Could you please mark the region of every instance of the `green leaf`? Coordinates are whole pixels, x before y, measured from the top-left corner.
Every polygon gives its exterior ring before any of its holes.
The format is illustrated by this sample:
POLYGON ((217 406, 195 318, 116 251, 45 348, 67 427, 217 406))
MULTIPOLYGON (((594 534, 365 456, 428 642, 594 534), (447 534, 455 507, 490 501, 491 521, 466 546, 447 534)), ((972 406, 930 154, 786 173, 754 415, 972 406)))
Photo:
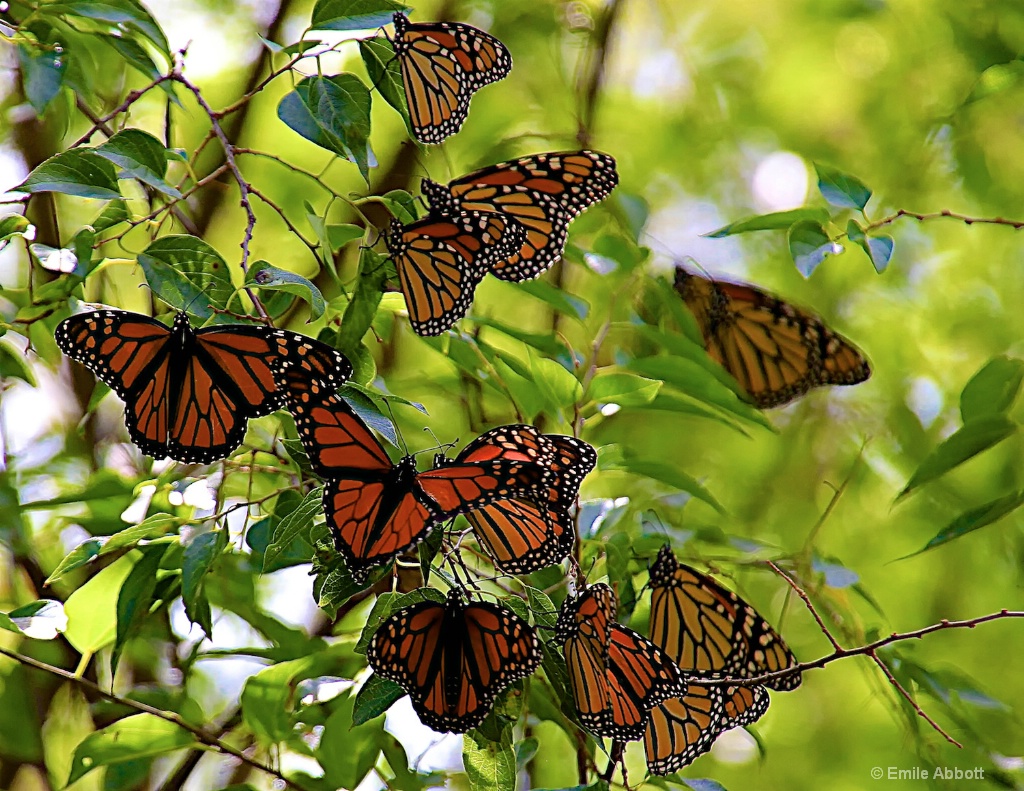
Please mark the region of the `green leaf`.
POLYGON ((13 190, 31 193, 54 192, 79 197, 106 200, 122 198, 113 165, 89 149, 72 149, 57 154, 43 162, 30 173, 27 179, 13 190))
POLYGON ((406 694, 398 684, 375 673, 370 676, 357 693, 352 716, 353 725, 360 725, 373 719, 386 712, 391 705, 406 694))
POLYGON ((0 379, 21 379, 32 387, 36 387, 36 380, 31 368, 23 353, 11 347, 5 342, 0 342, 0 379))
POLYGON ((813 272, 828 256, 842 253, 843 247, 831 240, 820 223, 813 221, 801 221, 792 225, 788 233, 788 244, 791 255, 798 269, 805 278, 810 276, 813 272))
POLYGON ((546 281, 538 279, 515 284, 516 288, 548 304, 558 312, 566 316, 582 320, 588 316, 590 307, 583 299, 556 288, 546 281))
POLYGON ((898 501, 913 490, 937 478, 968 460, 974 456, 1004 440, 1017 430, 1017 425, 1003 414, 992 414, 974 419, 945 440, 925 458, 896 499, 898 501))
POLYGON ((1017 492, 1000 498, 964 512, 953 520, 930 540, 923 548, 900 559, 912 557, 957 539, 969 533, 994 523, 1024 505, 1024 492, 1017 492))
POLYGON ((380 753, 379 742, 384 734, 384 720, 355 724, 353 707, 354 697, 350 693, 336 702, 334 710, 326 721, 315 755, 324 770, 324 775, 331 788, 354 789, 373 768, 380 753))
POLYGON ((679 490, 688 492, 710 505, 722 514, 726 513, 724 508, 710 492, 693 477, 679 470, 677 466, 672 464, 635 458, 625 453, 621 446, 613 445, 600 448, 598 452, 600 470, 619 470, 646 477, 679 490))
POLYGON ((46 585, 51 585, 72 571, 85 565, 97 558, 118 550, 135 547, 140 541, 161 537, 180 524, 181 519, 165 514, 154 514, 137 525, 127 528, 109 537, 94 537, 86 540, 66 555, 46 580, 46 585))
POLYGON ((583 394, 582 386, 576 377, 557 362, 538 355, 532 349, 528 349, 530 373, 535 384, 551 405, 557 408, 566 408, 572 406, 580 400, 583 394))
POLYGON ((857 178, 832 167, 816 163, 814 164, 818 177, 818 186, 821 193, 830 204, 842 208, 847 208, 863 210, 871 196, 872 192, 857 178))
MULTIPOLYGON (((37 115, 42 116, 50 103, 58 94, 62 86, 70 58, 68 52, 57 52, 41 46, 36 47, 23 43, 17 47, 19 64, 22 74, 22 81, 24 92, 37 115)), ((61 46, 67 47, 62 41, 61 46)))
POLYGON ((358 583, 352 578, 351 574, 342 563, 340 568, 333 569, 325 577, 315 597, 318 606, 330 614, 335 613, 338 607, 354 595, 364 589, 368 583, 358 583))
POLYGON ((68 783, 72 784, 93 769, 160 755, 194 745, 196 741, 193 735, 176 724, 151 714, 146 713, 127 717, 85 738, 75 751, 68 783))
POLYGON ((883 234, 867 237, 860 226, 854 219, 850 219, 847 226, 847 234, 850 240, 860 246, 868 256, 877 272, 882 274, 887 268, 892 256, 894 248, 894 240, 891 236, 883 234))
POLYGON ((25 216, 18 214, 12 214, 0 218, 0 250, 2 250, 11 239, 17 236, 24 236, 33 227, 25 216))
POLYGON ((214 248, 198 237, 187 235, 169 235, 154 240, 138 258, 150 287, 159 298, 176 310, 185 310, 202 321, 214 319, 216 323, 233 323, 235 319, 223 317, 212 308, 226 310, 235 291, 226 262, 214 248))
POLYGON ((219 529, 199 535, 192 539, 185 548, 182 566, 181 592, 186 614, 191 623, 199 624, 207 636, 212 639, 212 617, 209 603, 204 590, 204 581, 214 563, 226 547, 228 539, 227 530, 219 529))
POLYGON ((117 621, 115 641, 111 655, 111 677, 115 676, 120 656, 126 642, 148 617, 158 579, 157 573, 167 548, 163 546, 151 546, 142 550, 141 558, 136 563, 120 588, 117 601, 117 621))
POLYGON ((301 503, 278 524, 271 543, 266 549, 263 566, 264 570, 271 568, 284 551, 291 546, 296 537, 303 536, 308 539, 309 531, 312 525, 314 515, 322 508, 323 487, 317 487, 306 494, 301 503))
POLYGON ((165 35, 155 20, 141 3, 136 0, 79 0, 48 5, 47 10, 51 13, 68 13, 111 24, 119 30, 128 29, 136 30, 153 43, 169 62, 171 58, 169 48, 165 35))
POLYGON ((375 199, 388 209, 390 214, 404 224, 414 223, 418 216, 419 201, 409 193, 399 188, 388 192, 384 195, 375 199))
POLYGON ((399 113, 411 135, 412 131, 407 102, 399 62, 394 52, 392 43, 385 36, 378 36, 370 39, 361 39, 359 43, 360 53, 372 85, 378 90, 387 103, 399 113))
POLYGON ((536 755, 539 749, 539 742, 536 738, 528 737, 515 745, 516 765, 517 773, 522 772, 530 762, 536 755))
POLYGON ((624 406, 639 406, 648 404, 654 400, 663 385, 662 381, 627 373, 600 371, 592 380, 586 394, 588 400, 601 403, 612 403, 624 406))
POLYGON ((297 295, 310 305, 310 318, 307 322, 316 320, 323 316, 326 309, 326 304, 321 292, 310 280, 297 274, 275 267, 262 259, 252 264, 246 273, 245 280, 246 285, 263 290, 286 292, 297 295))
POLYGON ((47 640, 55 639, 57 635, 65 631, 68 620, 62 603, 54 600, 39 600, 22 606, 6 614, 0 613, 0 628, 25 635, 29 638, 47 640))
POLYGON ((391 23, 393 13, 400 11, 404 12, 409 10, 408 6, 389 0, 318 0, 314 7, 309 29, 318 30, 361 30, 375 28, 391 23))
POLYGON ((96 154, 118 166, 130 176, 172 198, 179 199, 182 194, 164 180, 167 168, 167 149, 153 136, 139 129, 126 129, 117 133, 101 145, 93 149, 96 154))
POLYGON ((466 773, 472 791, 516 791, 516 757, 512 741, 512 730, 509 726, 501 731, 501 741, 492 741, 483 736, 478 730, 471 730, 464 736, 463 757, 466 773))
POLYGON ((311 142, 344 157, 357 165, 363 178, 369 183, 369 168, 377 165, 369 144, 371 96, 368 89, 355 75, 344 73, 329 77, 314 76, 303 79, 278 105, 278 117, 294 131, 311 142))
POLYGON ((524 585, 527 594, 529 607, 533 615, 535 623, 542 628, 553 629, 557 620, 558 612, 551 600, 543 591, 528 585, 524 585))
POLYGON ((962 419, 964 424, 990 415, 1004 413, 1010 409, 1018 396, 1024 376, 1024 361, 1001 355, 992 358, 974 375, 964 388, 960 397, 960 408, 962 419))
POLYGON ((346 308, 337 336, 337 346, 341 352, 347 355, 359 345, 371 325, 382 297, 384 285, 387 279, 387 268, 383 257, 369 248, 363 248, 360 253, 358 280, 351 301, 346 308))
POLYGON ((91 223, 94 232, 98 234, 118 224, 130 220, 130 214, 126 202, 123 200, 115 200, 108 203, 104 208, 91 223))
POLYGON ((365 233, 365 229, 357 225, 349 224, 332 224, 326 226, 326 231, 329 243, 332 250, 338 250, 350 243, 363 237, 365 233))
MULTIPOLYGON (((147 51, 134 40, 120 36, 93 34, 110 46, 130 65, 152 82, 161 76, 162 71, 147 51)), ((182 106, 174 90, 175 83, 168 79, 160 83, 160 88, 180 107, 182 106)))
POLYGON ((294 660, 280 662, 264 669, 247 679, 241 694, 241 706, 244 723, 262 744, 268 745, 288 740, 293 734, 292 724, 296 685, 301 681, 321 674, 320 669, 330 667, 338 662, 337 656, 329 650, 303 656, 294 660))
POLYGON ((748 217, 722 227, 716 230, 702 235, 709 238, 720 238, 738 234, 767 230, 785 229, 800 221, 810 221, 822 224, 828 221, 829 217, 828 211, 821 207, 803 207, 795 209, 748 217))
POLYGON ((121 558, 95 575, 81 587, 74 591, 65 603, 65 611, 68 617, 68 624, 65 635, 71 645, 83 655, 91 655, 115 639, 117 623, 117 605, 120 589, 134 566, 139 555, 133 554, 121 558))

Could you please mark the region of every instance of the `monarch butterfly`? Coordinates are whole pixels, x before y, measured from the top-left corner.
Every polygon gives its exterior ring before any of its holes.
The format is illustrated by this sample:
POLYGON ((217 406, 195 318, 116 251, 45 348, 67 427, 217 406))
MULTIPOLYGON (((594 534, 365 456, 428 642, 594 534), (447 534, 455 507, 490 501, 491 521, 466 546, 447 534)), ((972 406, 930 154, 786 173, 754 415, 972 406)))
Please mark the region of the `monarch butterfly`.
POLYGON ((368 567, 385 562, 423 540, 435 525, 462 512, 507 497, 520 495, 546 486, 551 474, 537 464, 501 459, 449 465, 418 473, 414 456, 406 456, 394 465, 383 447, 343 398, 318 383, 286 370, 282 385, 287 388, 289 403, 302 442, 315 471, 325 479, 323 504, 329 528, 350 572, 358 581, 365 578, 368 567))
MULTIPOLYGON (((650 638, 688 673, 689 685, 686 696, 666 701, 654 709, 644 740, 649 770, 662 776, 679 770, 710 749, 720 732, 755 722, 767 709, 770 700, 764 687, 700 685, 700 678, 757 676, 795 666, 796 660, 780 636, 742 599, 706 575, 678 562, 668 544, 662 547, 650 572, 651 595, 650 638)), ((790 690, 800 685, 801 675, 797 672, 766 683, 771 689, 790 690)))
POLYGON ((458 131, 467 117, 472 94, 484 86, 508 76, 513 60, 504 45, 494 37, 472 26, 459 23, 411 23, 402 12, 392 15, 395 28, 394 50, 400 65, 412 129, 416 139, 423 143, 436 144, 458 131))
POLYGON ((385 240, 396 267, 413 329, 418 335, 437 335, 448 329, 468 312, 476 286, 495 262, 506 258, 521 247, 526 232, 518 223, 498 215, 475 212, 458 212, 448 216, 432 215, 411 224, 403 225, 393 220, 385 240))
POLYGON ((850 342, 824 325, 818 318, 751 285, 713 281, 679 267, 675 270, 675 288, 695 316, 709 355, 732 375, 757 406, 767 408, 782 405, 804 394, 814 387, 826 385, 850 385, 865 381, 870 375, 869 364, 860 351, 850 342))
POLYGON ((526 227, 526 239, 516 253, 496 263, 490 271, 500 279, 517 282, 537 277, 560 258, 564 250, 569 223, 584 210, 607 197, 618 183, 615 160, 607 154, 586 150, 538 154, 486 167, 455 180, 444 186, 428 179, 422 181, 422 190, 433 210, 442 214, 464 211, 498 212, 513 217, 526 227))
POLYGON ((464 602, 458 591, 452 588, 444 605, 431 601, 425 601, 400 610, 383 621, 371 640, 367 654, 369 664, 376 673, 397 683, 410 695, 414 709, 424 723, 436 731, 462 733, 479 725, 490 710, 497 695, 515 681, 531 675, 539 666, 541 659, 538 640, 533 627, 506 608, 486 602, 464 602))
POLYGON ((573 697, 581 723, 596 734, 626 741, 640 739, 644 734, 652 708, 665 700, 686 695, 687 683, 680 668, 662 649, 632 630, 614 623, 615 603, 613 590, 605 584, 595 584, 575 598, 566 598, 556 624, 556 638, 563 643, 573 697))
POLYGON ((144 453, 157 458, 170 457, 183 462, 208 463, 226 456, 242 442, 247 419, 268 414, 284 405, 284 394, 275 384, 273 369, 290 367, 299 377, 311 377, 321 382, 339 384, 352 375, 351 365, 343 355, 326 345, 303 335, 261 326, 229 325, 193 330, 185 312, 178 312, 171 328, 148 316, 117 310, 99 310, 72 316, 59 324, 54 334, 58 347, 72 359, 87 366, 125 402, 125 420, 131 439, 144 453))
POLYGON ((596 464, 596 452, 588 443, 567 436, 541 434, 533 425, 517 424, 493 429, 481 435, 461 451, 452 463, 439 458, 439 464, 480 462, 495 459, 538 463, 551 472, 550 486, 527 497, 517 497, 498 501, 467 512, 465 515, 481 545, 493 559, 497 567, 510 574, 526 574, 562 560, 572 548, 576 535, 573 521, 568 510, 577 497, 580 483, 596 464))

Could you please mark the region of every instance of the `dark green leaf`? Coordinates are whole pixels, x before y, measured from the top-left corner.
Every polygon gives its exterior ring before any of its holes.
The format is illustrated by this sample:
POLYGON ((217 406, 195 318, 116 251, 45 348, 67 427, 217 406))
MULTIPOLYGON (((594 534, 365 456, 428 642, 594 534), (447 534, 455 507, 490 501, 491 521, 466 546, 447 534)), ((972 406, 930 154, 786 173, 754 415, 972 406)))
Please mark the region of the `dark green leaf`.
MULTIPOLYGON (((127 63, 141 73, 149 80, 154 81, 161 76, 161 70, 146 50, 135 41, 129 38, 97 34, 99 39, 110 45, 127 63)), ((180 108, 181 104, 175 93, 174 83, 168 79, 160 83, 160 87, 180 108)))
POLYGON ((717 781, 712 779, 703 779, 680 778, 683 784, 694 791, 726 791, 726 788, 717 781))
POLYGON ((377 165, 369 143, 371 98, 368 89, 355 75, 345 73, 329 77, 314 76, 303 79, 278 105, 278 116, 287 125, 304 138, 357 164, 363 177, 368 183, 370 167, 377 165))
POLYGON ((67 627, 68 619, 61 602, 52 600, 37 600, 14 610, 6 614, 0 613, 0 628, 25 635, 30 638, 47 640, 54 639, 67 627))
POLYGON ((539 742, 536 738, 528 737, 515 745, 516 764, 517 772, 522 772, 530 762, 536 755, 539 749, 539 742))
POLYGON ((504 728, 501 734, 501 741, 497 742, 489 740, 476 730, 469 731, 464 737, 463 756, 466 773, 472 791, 516 791, 516 758, 512 742, 512 728, 504 728))
POLYGON ((120 589, 117 601, 117 625, 115 642, 111 656, 111 677, 115 676, 120 655, 128 638, 139 628, 148 616, 157 582, 157 572, 167 548, 163 546, 150 546, 142 551, 142 556, 135 564, 120 589))
POLYGON ((408 6, 389 0, 317 0, 312 13, 310 29, 319 30, 359 30, 375 28, 391 23, 393 13, 399 11, 404 12, 409 10, 408 6))
POLYGON ((371 39, 363 39, 359 41, 360 52, 372 85, 378 90, 387 103, 397 111, 403 119, 410 134, 412 134, 411 126, 400 66, 394 52, 391 42, 385 36, 378 36, 371 39))
POLYGON ((114 167, 107 161, 90 150, 84 149, 73 149, 59 153, 45 161, 32 171, 24 182, 13 189, 29 193, 54 192, 80 197, 107 200, 121 198, 114 167))
POLYGON ((22 74, 22 79, 25 95, 38 115, 42 116, 50 103, 60 92, 70 57, 66 51, 57 52, 41 47, 36 47, 23 43, 17 47, 19 64, 22 74))
POLYGON ((444 541, 444 531, 440 529, 435 529, 417 546, 417 550, 424 584, 428 584, 430 576, 431 566, 432 562, 439 552, 444 541))
POLYGON ((871 191, 857 178, 829 166, 815 163, 815 167, 818 177, 818 186, 821 193, 830 204, 839 207, 863 210, 871 196, 871 191))
POLYGON ((108 23, 120 29, 124 26, 130 29, 134 28, 154 44, 169 62, 171 58, 167 41, 159 26, 143 5, 135 0, 74 0, 46 6, 50 13, 70 13, 90 19, 108 23))
POLYGON ((386 207, 391 215, 404 224, 412 223, 417 219, 419 203, 417 199, 404 190, 394 189, 382 196, 377 197, 376 200, 386 207))
POLYGON ((805 278, 810 276, 817 267, 830 255, 842 253, 842 247, 830 239, 820 223, 813 221, 801 221, 791 226, 788 235, 788 244, 791 255, 798 269, 805 278))
POLYGON ((291 546, 296 537, 301 536, 308 538, 314 515, 320 511, 322 504, 323 487, 316 487, 306 494, 301 503, 278 524, 273 537, 272 543, 267 547, 264 557, 264 570, 272 567, 281 554, 291 546))
POLYGON ((992 501, 963 513, 957 517, 931 539, 927 543, 923 548, 905 557, 912 557, 957 539, 969 533, 994 523, 1024 505, 1024 492, 1017 492, 992 501))
POLYGON ((367 618, 354 650, 357 654, 365 654, 376 631, 380 625, 397 607, 396 603, 400 598, 399 594, 386 592, 379 594, 367 618))
POLYGON ((964 388, 960 397, 960 410, 964 425, 981 417, 1008 412, 1018 396, 1024 376, 1024 361, 1002 355, 989 360, 971 379, 964 388))
POLYGON ((217 559, 227 545, 227 530, 219 529, 199 535, 192 539, 185 549, 182 567, 181 592, 186 614, 192 623, 199 624, 208 638, 212 638, 212 622, 210 606, 205 593, 205 579, 217 559))
POLYGON ((117 133, 101 145, 93 149, 96 154, 118 166, 130 176, 177 200, 182 194, 164 180, 167 168, 167 150, 155 137, 139 129, 126 129, 117 133))
POLYGON ((357 225, 349 224, 333 224, 324 226, 331 249, 336 251, 350 243, 363 237, 365 233, 365 229, 357 225))
POLYGON ((894 241, 892 237, 884 234, 868 237, 860 226, 854 219, 850 219, 847 226, 847 235, 850 240, 860 246, 869 257, 874 267, 879 274, 886 270, 891 259, 894 248, 894 241))
POLYGON ((281 291, 297 295, 310 305, 310 321, 319 319, 325 312, 326 304, 321 292, 311 281, 297 274, 275 267, 262 259, 252 264, 246 273, 245 280, 246 285, 262 290, 281 291))
POLYGON ((353 725, 360 725, 381 715, 396 701, 407 693, 396 683, 374 673, 365 682, 356 695, 352 718, 353 725))
POLYGON ((11 239, 17 236, 24 236, 32 226, 25 216, 18 214, 13 214, 0 218, 0 250, 2 250, 11 239))
POLYGON ((549 629, 553 629, 557 620, 558 613, 551 600, 544 592, 529 585, 525 585, 529 606, 533 614, 534 621, 538 626, 549 629))
POLYGON ((346 355, 357 347, 370 327, 383 294, 383 288, 387 278, 387 271, 383 257, 368 248, 363 248, 360 253, 358 280, 351 301, 345 311, 341 325, 337 335, 337 347, 346 355))
POLYGON ((46 584, 50 585, 72 571, 89 563, 96 558, 120 550, 134 548, 140 541, 159 538, 181 523, 178 518, 165 514, 154 514, 138 524, 120 531, 112 536, 91 538, 80 544, 64 558, 46 580, 46 584))
POLYGON ((606 446, 599 449, 599 470, 620 470, 646 477, 679 490, 688 492, 707 503, 721 513, 725 513, 724 508, 710 492, 693 477, 681 471, 676 465, 657 461, 637 459, 623 453, 621 446, 606 446))
POLYGON ((828 221, 829 217, 828 211, 821 207, 804 207, 796 209, 777 212, 745 218, 703 235, 710 238, 720 238, 738 234, 759 231, 785 229, 800 221, 810 221, 822 224, 828 221))
POLYGON ((1011 435, 1017 430, 1017 425, 1003 414, 994 414, 978 418, 968 423, 941 443, 920 465, 904 488, 897 497, 897 501, 918 487, 937 478, 985 450, 997 444, 1011 435))
POLYGON ((100 233, 120 223, 125 222, 131 218, 125 200, 115 200, 108 203, 92 222, 91 226, 96 233, 100 233))
POLYGON ((195 738, 188 731, 173 723, 151 714, 139 714, 124 718, 105 728, 87 736, 75 750, 68 785, 72 784, 93 769, 164 754, 195 744, 195 738))
POLYGON ((214 248, 198 237, 186 235, 169 235, 156 239, 139 257, 139 262, 154 293, 174 309, 187 311, 202 321, 214 319, 215 323, 232 323, 238 320, 221 316, 212 308, 227 309, 235 291, 226 262, 214 248))
POLYGON ((330 614, 336 611, 338 607, 354 595, 365 588, 368 583, 359 583, 353 580, 350 572, 341 563, 341 567, 331 570, 325 577, 316 596, 317 605, 330 614))
POLYGON ((590 306, 583 299, 556 288, 544 281, 538 279, 517 284, 518 289, 548 304, 563 315, 582 320, 586 318, 589 313, 590 306))

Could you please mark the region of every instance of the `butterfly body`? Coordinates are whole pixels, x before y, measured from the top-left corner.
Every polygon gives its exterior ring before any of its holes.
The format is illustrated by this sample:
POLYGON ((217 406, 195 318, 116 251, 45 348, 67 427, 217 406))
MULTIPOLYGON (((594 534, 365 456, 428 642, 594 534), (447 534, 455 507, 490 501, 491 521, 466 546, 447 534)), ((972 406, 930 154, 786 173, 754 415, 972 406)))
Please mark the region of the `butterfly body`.
POLYGON ((496 215, 477 212, 454 212, 446 217, 434 212, 424 219, 405 225, 393 220, 384 240, 395 263, 413 329, 417 334, 431 336, 444 332, 468 312, 476 286, 496 261, 504 259, 519 249, 525 237, 525 229, 514 220, 496 215))
POLYGON ((464 211, 499 213, 513 218, 525 227, 526 235, 520 248, 513 254, 495 262, 491 271, 498 278, 514 282, 535 278, 559 260, 563 252, 570 222, 584 210, 608 196, 619 182, 614 159, 606 154, 587 150, 538 154, 485 167, 442 185, 427 179, 422 181, 422 192, 433 210, 442 214, 464 211))
POLYGON ((512 59, 504 45, 494 37, 472 26, 459 23, 413 23, 400 11, 393 15, 395 31, 393 46, 400 65, 412 129, 416 139, 423 143, 437 144, 460 129, 467 117, 472 94, 484 86, 506 77, 512 66, 512 59))
POLYGON ((166 456, 185 462, 208 463, 227 455, 243 441, 247 419, 269 414, 285 404, 285 394, 276 386, 274 370, 292 367, 299 374, 319 381, 341 383, 351 375, 351 366, 339 352, 308 337, 259 325, 222 325, 193 330, 185 313, 179 312, 170 328, 147 316, 116 310, 101 310, 72 316, 59 324, 54 335, 59 348, 72 359, 86 365, 125 402, 125 422, 132 440, 145 453, 160 459, 166 456))
POLYGON ((863 355, 851 342, 829 328, 816 316, 755 287, 744 284, 713 281, 676 267, 675 288, 695 316, 709 355, 733 376, 759 407, 767 408, 787 403, 815 387, 826 385, 850 385, 865 381, 870 375, 870 367, 863 355))
POLYGON ((370 666, 380 675, 397 683, 410 695, 415 710, 423 722, 438 732, 464 732, 479 725, 489 712, 497 695, 512 683, 533 673, 540 664, 539 642, 532 627, 509 610, 488 602, 465 602, 454 588, 444 604, 426 600, 402 609, 383 621, 371 641, 367 654, 370 666))

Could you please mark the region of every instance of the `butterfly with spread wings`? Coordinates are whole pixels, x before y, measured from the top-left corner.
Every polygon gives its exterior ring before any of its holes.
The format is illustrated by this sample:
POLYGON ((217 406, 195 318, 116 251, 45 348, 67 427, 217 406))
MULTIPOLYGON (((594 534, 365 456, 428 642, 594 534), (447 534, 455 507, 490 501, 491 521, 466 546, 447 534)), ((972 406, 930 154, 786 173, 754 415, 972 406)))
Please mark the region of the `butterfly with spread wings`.
POLYGON ((521 247, 526 231, 517 221, 499 215, 476 212, 456 212, 447 216, 434 214, 405 226, 394 219, 384 239, 395 264, 413 330, 420 335, 432 336, 444 332, 468 312, 476 286, 495 263, 506 258, 521 247))
POLYGON ((616 607, 614 593, 608 585, 598 583, 576 597, 565 599, 556 624, 556 637, 563 645, 573 697, 581 723, 595 734, 625 741, 637 740, 643 737, 652 709, 664 700, 685 695, 687 682, 680 668, 661 648, 632 630, 615 623, 616 607))
POLYGON ((498 459, 538 464, 551 473, 550 485, 530 495, 501 500, 464 513, 479 543, 492 558, 496 567, 510 574, 527 574, 563 560, 571 550, 576 536, 574 523, 569 512, 577 497, 582 479, 595 467, 597 456, 593 448, 585 442, 564 435, 542 434, 532 425, 514 424, 489 430, 466 446, 454 460, 438 459, 438 464, 483 462, 498 459))
POLYGON ((694 315, 709 355, 732 375, 757 406, 767 408, 783 405, 803 395, 815 387, 827 385, 850 385, 865 381, 870 375, 870 367, 863 355, 852 343, 830 329, 812 314, 751 285, 710 280, 677 266, 675 273, 675 288, 694 315))
POLYGON ((589 207, 605 199, 619 182, 615 161, 610 155, 588 150, 536 154, 486 167, 442 185, 427 179, 422 181, 422 191, 432 209, 442 215, 460 211, 492 212, 512 217, 526 228, 526 237, 521 247, 513 254, 492 265, 491 273, 500 279, 517 282, 536 278, 560 259, 564 251, 569 223, 589 207))
POLYGON ((307 336, 259 325, 221 325, 193 330, 184 311, 177 314, 170 328, 149 316, 118 310, 99 310, 71 316, 56 327, 55 342, 68 357, 87 366, 125 402, 125 421, 132 441, 148 456, 205 464, 227 456, 243 440, 248 418, 264 416, 284 406, 285 394, 275 385, 274 370, 288 367, 298 376, 337 386, 353 373, 349 361, 336 350, 307 336))
POLYGON ((284 372, 282 380, 302 443, 314 470, 325 480, 323 503, 327 523, 350 572, 358 580, 364 580, 370 567, 384 563, 423 540, 436 525, 466 511, 511 497, 529 495, 549 488, 552 474, 537 463, 501 458, 454 463, 418 473, 414 456, 406 456, 394 464, 377 438, 339 394, 291 370, 284 372))
POLYGON ((650 571, 651 599, 650 634, 652 642, 660 646, 687 674, 688 688, 684 696, 667 700, 654 708, 644 738, 648 767, 653 774, 664 775, 677 771, 708 750, 723 731, 755 723, 766 711, 770 702, 765 686, 778 690, 792 690, 799 686, 801 679, 799 671, 768 682, 763 686, 729 686, 700 684, 701 679, 754 677, 796 666, 797 662, 780 636, 749 604, 710 577, 678 562, 669 545, 664 545, 650 571))
POLYGON ((399 610, 383 621, 371 640, 367 653, 368 662, 376 673, 397 683, 410 695, 414 709, 423 723, 439 732, 463 733, 480 725, 493 705, 496 696, 514 682, 529 676, 539 667, 541 659, 538 639, 533 627, 506 608, 487 602, 464 601, 459 590, 451 589, 445 604, 427 600, 399 610))
POLYGON ((511 71, 512 59, 506 47, 494 37, 472 26, 460 23, 411 23, 403 12, 393 14, 395 33, 393 47, 400 66, 413 134, 418 141, 436 145, 460 129, 467 117, 472 94, 486 85, 504 78, 511 71))

